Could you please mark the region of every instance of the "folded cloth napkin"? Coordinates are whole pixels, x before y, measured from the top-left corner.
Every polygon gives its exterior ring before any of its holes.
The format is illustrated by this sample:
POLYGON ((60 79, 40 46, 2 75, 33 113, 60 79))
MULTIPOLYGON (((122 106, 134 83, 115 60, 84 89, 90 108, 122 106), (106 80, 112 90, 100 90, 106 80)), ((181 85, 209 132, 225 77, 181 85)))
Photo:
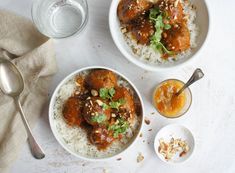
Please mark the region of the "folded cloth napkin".
MULTIPOLYGON (((25 82, 25 89, 21 97, 21 102, 27 119, 32 128, 41 114, 44 107, 48 102, 48 91, 51 80, 57 69, 52 41, 38 32, 37 30, 29 20, 19 16, 3 10, 0 10, 0 57, 9 59, 16 65, 23 75, 25 82)), ((12 98, 5 96, 0 90, 0 173, 5 173, 16 158, 20 150, 27 139, 27 134, 18 111, 12 98)))

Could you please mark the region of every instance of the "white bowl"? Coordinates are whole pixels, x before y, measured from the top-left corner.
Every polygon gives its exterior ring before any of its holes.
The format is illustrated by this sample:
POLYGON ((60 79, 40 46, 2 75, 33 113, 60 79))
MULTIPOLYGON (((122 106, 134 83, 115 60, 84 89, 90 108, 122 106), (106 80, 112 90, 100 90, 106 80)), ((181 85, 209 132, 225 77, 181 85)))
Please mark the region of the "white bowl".
POLYGON ((154 142, 154 149, 158 157, 164 162, 172 164, 181 163, 187 160, 192 154, 194 149, 195 143, 194 137, 193 136, 189 129, 181 125, 177 124, 172 124, 168 125, 159 130, 159 131, 156 136, 154 142), (169 142, 172 137, 177 138, 181 138, 182 140, 186 140, 188 145, 190 149, 186 155, 182 157, 180 157, 177 155, 172 158, 172 159, 167 161, 158 151, 159 145, 159 141, 161 138, 169 142))
POLYGON ((207 6, 205 0, 191 0, 192 3, 196 6, 197 10, 197 15, 195 23, 199 28, 199 34, 196 41, 197 43, 197 47, 193 49, 191 54, 187 57, 179 60, 173 63, 162 64, 156 65, 152 64, 148 64, 140 60, 139 60, 138 56, 133 53, 130 47, 129 47, 124 39, 123 35, 120 30, 120 23, 117 14, 117 8, 120 1, 121 0, 112 0, 109 13, 109 26, 112 37, 116 45, 123 55, 130 61, 140 67, 146 70, 151 71, 157 71, 172 70, 181 66, 187 64, 197 57, 196 55, 203 46, 208 34, 209 28, 209 15, 207 6))
POLYGON ((139 135, 140 132, 143 124, 144 109, 143 102, 142 98, 139 92, 132 82, 128 79, 122 74, 110 68, 99 66, 92 66, 88 67, 82 68, 72 73, 63 79, 57 87, 54 92, 51 99, 49 107, 49 118, 50 126, 54 135, 56 139, 63 148, 73 155, 79 158, 90 161, 96 161, 110 159, 114 157, 116 157, 125 151, 131 146, 133 145, 139 135), (126 147, 120 152, 113 155, 109 157, 95 158, 83 156, 69 148, 67 144, 60 138, 60 135, 57 130, 55 125, 56 125, 54 120, 53 117, 53 112, 54 114, 53 108, 55 104, 56 98, 60 89, 67 81, 71 79, 78 74, 89 70, 93 70, 94 69, 106 69, 112 71, 123 79, 128 82, 133 89, 140 102, 141 106, 141 111, 142 109, 140 120, 140 124, 138 128, 138 132, 132 138, 126 147))

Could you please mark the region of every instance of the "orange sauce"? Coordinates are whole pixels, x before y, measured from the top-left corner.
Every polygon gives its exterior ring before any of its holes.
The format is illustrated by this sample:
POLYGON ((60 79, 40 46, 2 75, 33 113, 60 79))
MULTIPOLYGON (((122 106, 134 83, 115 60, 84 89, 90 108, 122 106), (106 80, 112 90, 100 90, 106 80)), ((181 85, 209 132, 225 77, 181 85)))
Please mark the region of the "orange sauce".
POLYGON ((174 95, 182 88, 183 84, 182 82, 175 80, 169 80, 160 85, 156 90, 154 94, 154 105, 159 112, 160 113, 165 116, 168 117, 172 118, 180 116, 180 113, 183 108, 184 108, 186 101, 186 96, 185 92, 183 92, 178 96, 174 95))

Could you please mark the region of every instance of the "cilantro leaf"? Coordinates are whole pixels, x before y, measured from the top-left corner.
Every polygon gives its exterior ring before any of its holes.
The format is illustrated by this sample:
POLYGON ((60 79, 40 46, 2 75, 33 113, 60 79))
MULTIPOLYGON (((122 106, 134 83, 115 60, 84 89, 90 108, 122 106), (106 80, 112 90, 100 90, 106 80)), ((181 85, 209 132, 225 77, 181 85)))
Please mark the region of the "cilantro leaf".
POLYGON ((152 8, 150 11, 150 12, 149 16, 150 20, 155 20, 158 14, 159 16, 160 12, 160 9, 158 8, 152 8))
POLYGON ((103 99, 112 99, 112 97, 113 97, 115 93, 115 89, 113 88, 107 89, 109 88, 100 88, 99 92, 99 96, 103 99))
POLYGON ((106 115, 104 114, 99 114, 95 116, 93 116, 91 120, 94 122, 101 123, 105 121, 106 119, 106 115))
POLYGON ((114 109, 118 109, 120 105, 121 106, 122 105, 118 102, 115 102, 113 101, 109 103, 109 106, 114 109))
POLYGON ((103 99, 106 99, 107 98, 109 94, 107 93, 109 93, 109 89, 107 88, 100 88, 99 92, 99 96, 103 99))
POLYGON ((124 104, 125 104, 126 100, 125 102, 125 99, 122 98, 117 101, 113 101, 109 103, 109 106, 114 109, 119 109, 120 106, 124 104))
POLYGON ((169 24, 165 24, 164 27, 165 30, 169 30, 171 27, 171 25, 169 24))
POLYGON ((119 99, 118 102, 122 105, 126 103, 126 100, 123 98, 119 99))
POLYGON ((105 110, 109 108, 109 106, 105 103, 102 104, 102 109, 105 110))
POLYGON ((111 98, 113 97, 115 93, 115 89, 114 88, 110 88, 112 89, 109 89, 109 94, 111 98))

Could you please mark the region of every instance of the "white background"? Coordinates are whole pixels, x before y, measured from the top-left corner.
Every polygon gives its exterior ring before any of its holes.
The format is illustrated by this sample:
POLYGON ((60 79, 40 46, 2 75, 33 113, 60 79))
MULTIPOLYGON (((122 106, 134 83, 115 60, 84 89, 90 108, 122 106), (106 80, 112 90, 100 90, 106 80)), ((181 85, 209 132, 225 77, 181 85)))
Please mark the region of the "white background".
MULTIPOLYGON (((206 45, 200 53, 197 61, 192 64, 181 69, 166 73, 147 72, 130 63, 123 57, 114 44, 109 31, 108 22, 108 13, 111 0, 88 0, 89 6, 89 21, 87 26, 82 34, 75 37, 63 40, 56 40, 55 45, 59 70, 54 79, 50 92, 51 93, 59 82, 67 75, 73 71, 82 67, 93 65, 104 65, 118 70, 128 77, 137 87, 140 91, 143 97, 146 109, 146 115, 151 121, 150 125, 144 124, 143 133, 143 137, 138 139, 137 143, 123 155, 121 162, 114 159, 109 162, 97 162, 93 163, 80 160, 69 154, 57 143, 50 129, 48 121, 47 108, 34 129, 34 134, 45 151, 47 157, 43 160, 36 160, 31 156, 27 143, 22 150, 16 162, 12 164, 11 173, 43 173, 47 172, 56 173, 102 173, 106 168, 108 172, 121 173, 164 173, 183 173, 187 172, 194 173, 235 173, 235 58, 234 54, 235 50, 235 0, 206 0, 209 8, 211 20, 209 37, 206 45), (169 120, 160 116, 154 109, 151 103, 151 96, 154 86, 164 79, 171 78, 177 78, 185 81, 189 78, 194 69, 198 67, 202 68, 206 77, 191 87, 193 95, 193 103, 188 113, 184 116, 175 120, 169 120), (191 158, 183 164, 174 166, 165 164, 158 159, 154 152, 153 145, 153 140, 156 133, 160 128, 169 123, 179 123, 188 127, 194 135, 196 140, 196 148, 191 158), (136 163, 136 158, 139 152, 143 154, 145 158, 141 163, 136 163), (150 114, 155 111, 154 115, 150 114), (147 130, 154 129, 150 132, 147 130)), ((0 0, 0 8, 8 9, 26 17, 30 18, 30 14, 31 0, 0 0)))

